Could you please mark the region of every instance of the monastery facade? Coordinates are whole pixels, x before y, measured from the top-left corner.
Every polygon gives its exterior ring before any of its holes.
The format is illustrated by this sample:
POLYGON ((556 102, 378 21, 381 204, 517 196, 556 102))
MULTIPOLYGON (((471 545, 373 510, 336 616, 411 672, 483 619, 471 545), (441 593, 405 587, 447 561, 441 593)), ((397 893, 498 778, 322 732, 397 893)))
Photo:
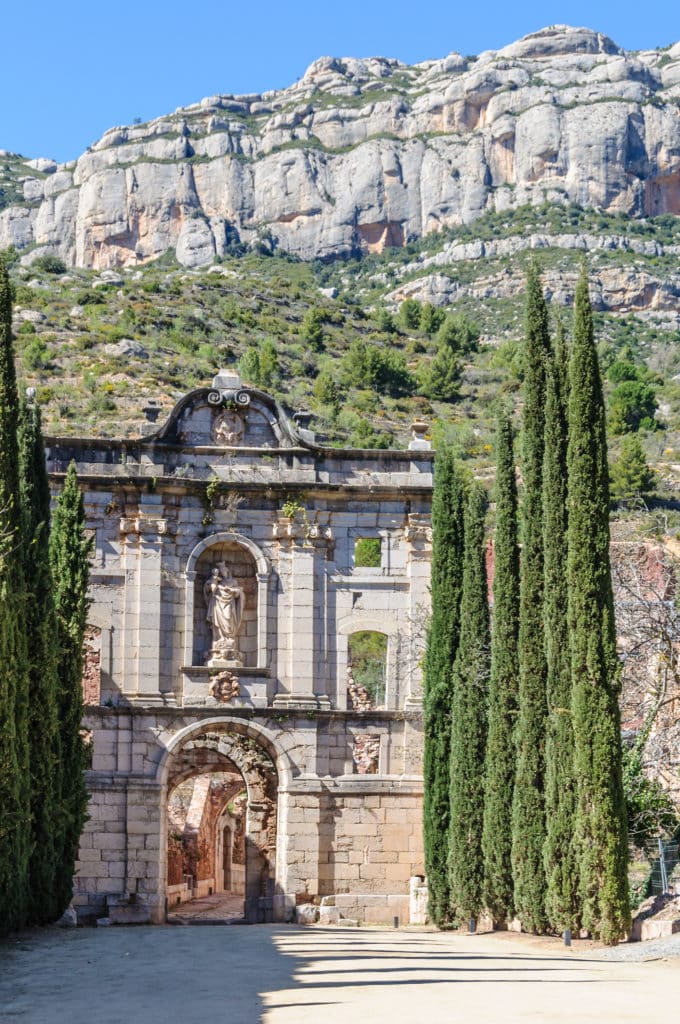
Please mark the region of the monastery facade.
POLYGON ((421 661, 429 605, 430 521, 433 452, 416 423, 409 451, 361 451, 320 447, 301 416, 291 423, 273 399, 226 373, 180 400, 164 426, 139 440, 48 438, 48 469, 57 490, 71 460, 75 460, 94 542, 85 681, 86 723, 91 749, 89 820, 82 838, 73 900, 80 917, 161 922, 187 899, 227 892, 242 900, 247 921, 291 920, 296 904, 316 902, 329 921, 340 915, 368 922, 409 921, 409 892, 423 874, 421 661))

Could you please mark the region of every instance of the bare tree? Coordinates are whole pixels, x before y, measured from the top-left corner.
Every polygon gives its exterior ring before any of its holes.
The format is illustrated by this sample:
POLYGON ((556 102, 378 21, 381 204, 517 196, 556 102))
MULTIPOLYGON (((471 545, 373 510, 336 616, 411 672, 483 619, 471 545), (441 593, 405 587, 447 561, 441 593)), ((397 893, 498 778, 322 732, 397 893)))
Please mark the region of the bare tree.
POLYGON ((616 608, 619 654, 623 665, 621 707, 624 736, 640 760, 641 768, 649 779, 658 781, 671 795, 676 806, 680 803, 680 612, 677 602, 677 581, 680 576, 680 563, 664 545, 641 542, 612 544, 612 571, 616 608))

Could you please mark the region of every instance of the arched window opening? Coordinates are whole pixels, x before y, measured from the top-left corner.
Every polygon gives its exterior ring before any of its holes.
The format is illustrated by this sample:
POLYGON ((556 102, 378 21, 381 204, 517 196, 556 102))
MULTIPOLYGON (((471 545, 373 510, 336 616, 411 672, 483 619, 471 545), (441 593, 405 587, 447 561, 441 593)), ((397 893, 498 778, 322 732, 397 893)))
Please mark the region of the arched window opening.
POLYGON ((348 642, 348 702, 354 711, 366 711, 385 708, 386 704, 386 673, 388 637, 378 631, 366 630, 350 634, 348 642))

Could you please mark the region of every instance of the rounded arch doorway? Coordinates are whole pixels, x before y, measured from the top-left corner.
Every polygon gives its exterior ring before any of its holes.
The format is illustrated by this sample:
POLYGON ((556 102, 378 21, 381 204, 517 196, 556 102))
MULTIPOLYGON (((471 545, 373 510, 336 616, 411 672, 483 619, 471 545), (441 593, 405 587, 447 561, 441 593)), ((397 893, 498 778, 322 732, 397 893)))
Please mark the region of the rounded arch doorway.
POLYGON ((167 781, 165 815, 167 842, 166 902, 169 913, 188 914, 206 911, 206 920, 211 916, 254 923, 272 920, 273 902, 275 891, 278 777, 273 759, 265 748, 249 736, 234 732, 233 727, 226 723, 209 726, 186 739, 170 752, 166 765, 167 781))

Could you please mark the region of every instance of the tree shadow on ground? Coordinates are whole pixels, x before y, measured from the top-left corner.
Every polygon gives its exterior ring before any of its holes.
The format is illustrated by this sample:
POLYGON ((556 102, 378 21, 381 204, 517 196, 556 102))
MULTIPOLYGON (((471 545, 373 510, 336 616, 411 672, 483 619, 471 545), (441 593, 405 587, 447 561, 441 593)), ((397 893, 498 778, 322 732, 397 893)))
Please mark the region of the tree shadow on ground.
POLYGON ((265 989, 279 991, 295 987, 294 975, 298 967, 297 957, 280 953, 274 940, 286 927, 197 926, 190 928, 151 926, 63 931, 48 929, 21 934, 0 944, 0 1021, 4 1024, 174 1024, 260 1024, 264 1007, 260 993, 265 989))
POLYGON ((32 931, 0 943, 0 1023, 5 1024, 169 1024, 260 1024, 270 1012, 284 1009, 295 1016, 310 1009, 344 1005, 350 989, 488 982, 550 985, 554 982, 597 983, 582 976, 583 968, 593 969, 602 961, 578 956, 505 952, 477 953, 474 947, 451 946, 441 932, 424 936, 403 932, 308 928, 285 926, 220 927, 196 925, 190 928, 150 926, 64 931, 49 929, 32 931))
POLYGON ((483 983, 548 985, 570 983, 592 986, 605 979, 583 977, 585 970, 593 971, 606 961, 575 955, 535 954, 500 949, 496 952, 474 952, 474 943, 469 950, 462 950, 459 944, 445 949, 446 935, 440 933, 421 938, 407 932, 384 932, 382 941, 379 932, 316 928, 289 930, 274 936, 273 940, 279 951, 295 961, 294 987, 286 993, 270 988, 264 994, 266 1011, 304 1009, 313 1005, 330 1005, 344 1000, 341 990, 368 990, 386 986, 393 990, 401 986, 408 988, 438 984, 473 984, 483 983))

